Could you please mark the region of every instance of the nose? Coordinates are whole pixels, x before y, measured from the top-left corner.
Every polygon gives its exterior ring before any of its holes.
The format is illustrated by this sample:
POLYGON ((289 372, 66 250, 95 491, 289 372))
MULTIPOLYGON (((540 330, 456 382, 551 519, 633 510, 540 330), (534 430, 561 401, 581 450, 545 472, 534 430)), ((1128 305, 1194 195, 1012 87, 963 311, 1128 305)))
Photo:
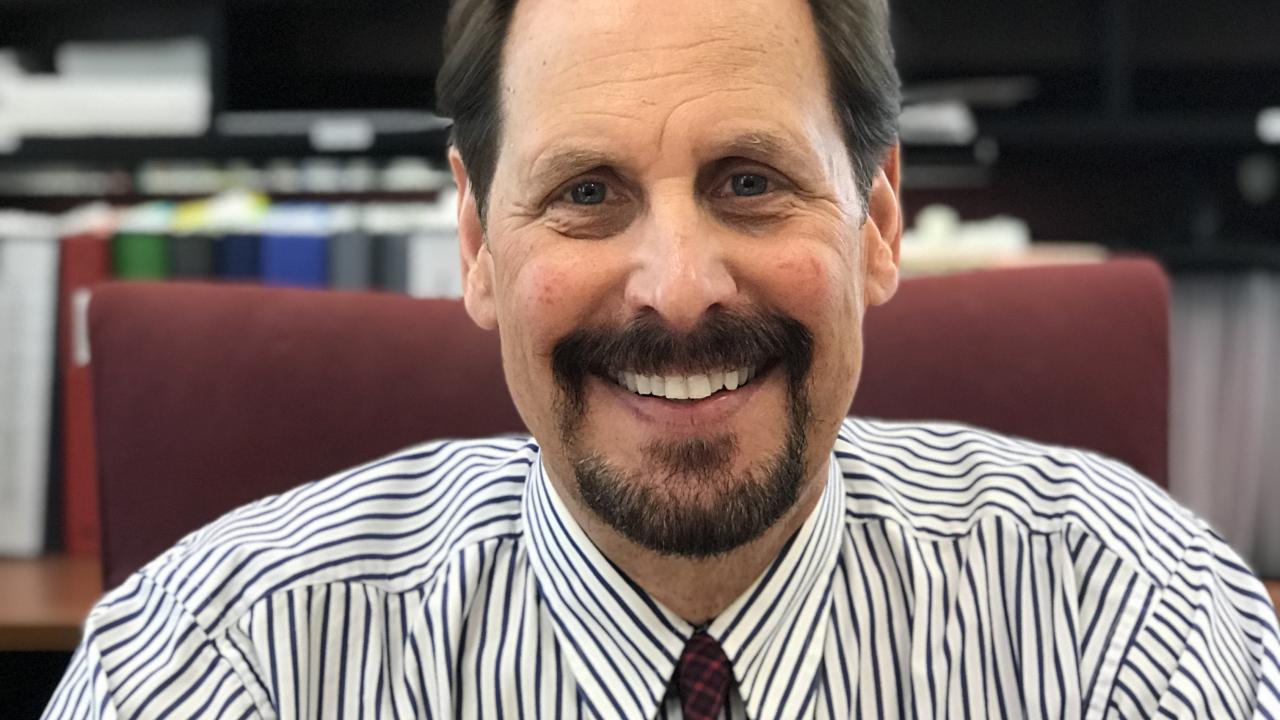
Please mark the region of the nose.
POLYGON ((638 261, 627 280, 626 301, 632 313, 655 312, 672 330, 685 333, 695 328, 710 309, 726 304, 737 292, 736 282, 715 229, 704 223, 696 203, 674 203, 654 204, 638 229, 636 253, 638 261))

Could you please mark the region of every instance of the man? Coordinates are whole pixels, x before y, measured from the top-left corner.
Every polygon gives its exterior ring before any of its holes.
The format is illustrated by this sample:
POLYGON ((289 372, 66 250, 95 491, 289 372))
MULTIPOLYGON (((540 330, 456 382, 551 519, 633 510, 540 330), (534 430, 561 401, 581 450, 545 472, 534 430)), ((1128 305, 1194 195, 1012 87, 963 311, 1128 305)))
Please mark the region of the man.
POLYGON ((103 600, 48 714, 52 717, 394 717, 698 718, 997 717, 1241 717, 1279 713, 1276 620, 1261 585, 1214 534, 1128 468, 1088 453, 1034 445, 960 427, 844 421, 859 376, 861 316, 895 293, 900 230, 897 94, 883 0, 746 0, 688 3, 651 0, 460 0, 453 9, 439 96, 456 121, 454 165, 467 310, 479 325, 499 331, 508 385, 533 437, 428 444, 243 509, 192 535, 103 600))

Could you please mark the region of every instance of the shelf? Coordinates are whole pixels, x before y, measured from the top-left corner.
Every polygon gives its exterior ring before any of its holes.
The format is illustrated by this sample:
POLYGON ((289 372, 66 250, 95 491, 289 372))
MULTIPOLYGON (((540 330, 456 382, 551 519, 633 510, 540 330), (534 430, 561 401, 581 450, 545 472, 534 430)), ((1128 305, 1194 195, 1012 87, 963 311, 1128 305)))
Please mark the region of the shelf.
POLYGON ((89 611, 102 593, 100 561, 95 557, 46 556, 34 559, 0 559, 0 651, 71 651, 79 644, 82 625, 89 611))
POLYGON ((335 157, 357 156, 372 157, 412 156, 440 159, 444 157, 448 130, 436 130, 427 132, 378 135, 371 147, 347 152, 325 152, 315 149, 306 136, 266 137, 233 137, 213 135, 202 137, 174 138, 71 138, 65 139, 25 138, 15 153, 0 153, 0 167, 49 162, 61 162, 78 164, 105 163, 135 163, 147 160, 221 160, 232 159, 263 160, 282 157, 287 158, 324 156, 335 157))
POLYGON ((1269 245, 1250 243, 1229 244, 1223 243, 1208 247, 1165 247, 1154 251, 1162 263, 1172 273, 1194 274, 1199 273, 1232 273, 1252 271, 1280 272, 1280 243, 1269 245))
POLYGON ((1004 147, 1034 148, 1041 152, 1078 148, 1194 148, 1202 152, 1207 148, 1231 149, 1264 147, 1257 133, 1257 114, 1203 113, 1180 113, 1141 114, 1110 117, 1104 114, 1073 116, 1023 117, 1000 115, 988 115, 979 118, 978 127, 981 135, 994 137, 1004 147))

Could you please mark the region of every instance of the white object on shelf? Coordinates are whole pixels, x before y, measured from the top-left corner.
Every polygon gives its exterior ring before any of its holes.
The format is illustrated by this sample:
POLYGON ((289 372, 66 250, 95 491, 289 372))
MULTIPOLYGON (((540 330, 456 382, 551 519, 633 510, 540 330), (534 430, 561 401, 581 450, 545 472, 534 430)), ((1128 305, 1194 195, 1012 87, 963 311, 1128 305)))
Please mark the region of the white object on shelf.
POLYGON ((101 43, 65 43, 56 50, 57 74, 28 74, 12 58, 0 61, 0 134, 8 137, 10 147, 25 137, 72 138, 107 137, 191 137, 205 134, 210 124, 211 95, 208 50, 202 40, 184 39, 168 41, 140 41, 101 43))
POLYGON ((966 103, 954 100, 905 104, 899 115, 899 131, 903 141, 918 144, 951 145, 967 145, 977 139, 978 127, 972 111, 966 103))
POLYGON ((1256 119, 1256 132, 1259 139, 1262 143, 1270 145, 1280 144, 1280 107, 1268 107, 1260 111, 1256 119))
POLYGON ((211 98, 207 80, 191 78, 163 78, 141 79, 39 76, 0 77, 0 128, 21 137, 74 138, 105 137, 191 137, 203 135, 208 128, 211 98))
POLYGON ((914 226, 904 233, 901 247, 900 266, 904 275, 934 274, 995 267, 1092 262, 1104 260, 1108 254, 1104 247, 1090 243, 1032 242, 1030 230, 1025 222, 1017 218, 1002 216, 973 221, 963 221, 953 208, 943 205, 933 205, 922 209, 916 217, 914 226))
POLYGON ((434 203, 423 206, 414 219, 414 230, 408 241, 408 267, 407 288, 410 295, 423 298, 460 298, 463 292, 456 220, 456 192, 451 189, 441 193, 434 203))
POLYGON ((57 222, 51 217, 31 213, 0 211, 0 338, 0 462, 0 555, 33 556, 42 552, 48 485, 55 357, 58 254, 57 222))
POLYGON ((138 40, 95 42, 73 41, 63 43, 55 50, 54 65, 59 75, 66 76, 101 78, 119 78, 131 80, 159 77, 206 78, 210 76, 209 46, 203 39, 192 37, 160 40, 138 40))
POLYGON ((414 157, 398 157, 392 159, 383 171, 381 179, 381 189, 386 192, 439 192, 452 185, 452 176, 448 171, 435 167, 425 159, 414 157))

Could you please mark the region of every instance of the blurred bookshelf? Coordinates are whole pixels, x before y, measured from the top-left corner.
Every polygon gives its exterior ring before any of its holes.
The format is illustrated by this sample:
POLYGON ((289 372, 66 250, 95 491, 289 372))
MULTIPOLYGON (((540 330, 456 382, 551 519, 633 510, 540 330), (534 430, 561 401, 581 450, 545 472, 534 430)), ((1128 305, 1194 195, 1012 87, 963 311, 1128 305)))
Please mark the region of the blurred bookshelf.
MULTIPOLYGON (((198 205, 219 205, 227 194, 251 194, 264 209, 259 221, 312 223, 311 236, 368 235, 365 279, 347 282, 312 271, 310 285, 410 292, 411 281, 375 271, 383 257, 417 243, 424 259, 448 236, 448 177, 442 170, 449 124, 434 115, 434 76, 442 57, 440 35, 448 3, 389 0, 373 11, 351 0, 185 0, 159 4, 135 0, 0 0, 0 183, 0 210, 47 215, 55 223, 93 203, 105 203, 122 219, 132 215, 185 213, 183 226, 148 228, 182 246, 194 235, 224 247, 225 220, 190 221, 198 205), (272 207, 294 217, 267 221, 272 207)), ((1191 0, 1102 0, 1084 4, 1058 0, 1025 7, 994 2, 956 4, 932 0, 894 0, 893 38, 904 83, 904 206, 912 221, 933 206, 950 206, 963 224, 1007 215, 1021 222, 1019 248, 1047 238, 1061 244, 1035 247, 1034 257, 1089 261, 1113 252, 1152 254, 1176 274, 1280 272, 1280 36, 1280 18, 1264 0, 1212 5, 1191 0)), ((937 248, 923 265, 929 272, 985 265, 1006 240, 985 238, 974 248, 937 248)), ((418 285, 417 292, 453 294, 458 288, 418 285)), ((176 275, 216 279, 217 269, 176 275)))
MULTIPOLYGON (((6 373, 20 363, 42 384, 43 411, 27 400, 24 466, 0 466, 0 488, 23 474, 25 506, 41 517, 9 551, 26 559, 0 560, 0 585, 20 594, 0 597, 0 651, 69 651, 90 597, 97 594, 95 554, 83 519, 91 504, 66 517, 92 469, 65 439, 67 421, 86 432, 85 366, 74 361, 87 307, 62 277, 69 247, 89 268, 85 288, 111 277, 272 282, 445 297, 457 295, 448 176, 443 169, 449 127, 432 113, 445 1, 387 0, 374 11, 352 0, 0 0, 0 216, 0 249, 20 245, 44 270, 0 319, 10 338, 20 329, 38 339, 9 344, 6 373), (50 607, 61 613, 45 639, 31 642, 30 627, 50 607), (105 82, 138 95, 135 104, 103 97, 94 86, 105 82), (251 248, 234 271, 225 251, 247 236, 251 248), (43 108, 43 114, 5 115, 15 107, 43 108), (262 250, 268 234, 285 257, 262 250), (44 103, 15 103, 19 92, 44 103), (173 112, 143 112, 149 102, 173 112)), ((1175 275, 1280 273, 1280 31, 1280 17, 1269 0, 1211 4, 1192 0, 1017 3, 892 0, 894 40, 904 81, 904 208, 919 244, 903 254, 912 272, 941 272, 1023 262, 1093 261, 1117 252, 1154 255, 1175 275), (952 212, 947 233, 926 228, 944 205, 952 212)), ((21 700, 0 695, 0 707, 21 700)))

